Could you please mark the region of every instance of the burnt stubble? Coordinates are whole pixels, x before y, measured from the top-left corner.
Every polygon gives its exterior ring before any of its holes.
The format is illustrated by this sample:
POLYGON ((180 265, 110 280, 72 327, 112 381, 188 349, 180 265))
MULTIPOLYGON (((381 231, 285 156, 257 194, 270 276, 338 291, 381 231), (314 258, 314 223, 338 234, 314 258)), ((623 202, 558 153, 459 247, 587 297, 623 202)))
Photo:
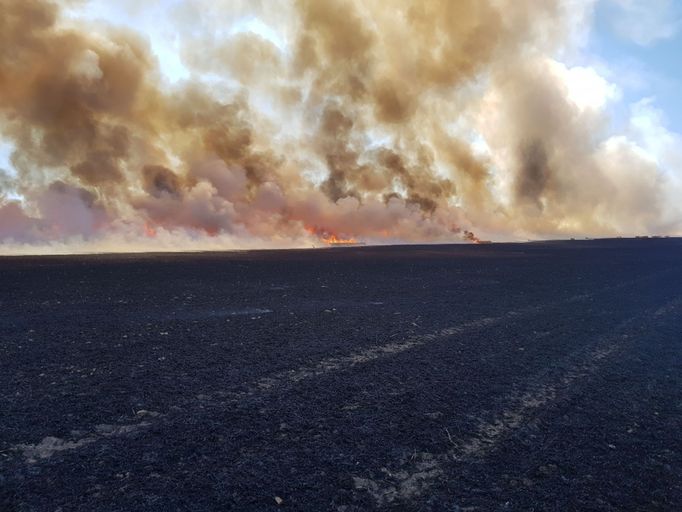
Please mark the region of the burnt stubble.
POLYGON ((278 510, 680 510, 682 504, 680 442, 681 408, 682 240, 651 239, 442 246, 369 247, 263 252, 3 258, 0 263, 0 511, 278 510))

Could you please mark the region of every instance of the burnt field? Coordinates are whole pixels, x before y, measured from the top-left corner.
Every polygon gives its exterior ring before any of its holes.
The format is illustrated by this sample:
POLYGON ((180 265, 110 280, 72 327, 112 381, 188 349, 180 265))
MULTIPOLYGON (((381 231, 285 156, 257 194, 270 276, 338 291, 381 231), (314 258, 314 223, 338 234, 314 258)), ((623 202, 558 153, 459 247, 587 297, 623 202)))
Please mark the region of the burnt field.
POLYGON ((311 511, 412 510, 455 511, 682 510, 682 355, 682 241, 674 239, 564 242, 470 246, 365 247, 294 251, 194 254, 1 258, 0 268, 0 511, 75 511, 302 510, 311 511))

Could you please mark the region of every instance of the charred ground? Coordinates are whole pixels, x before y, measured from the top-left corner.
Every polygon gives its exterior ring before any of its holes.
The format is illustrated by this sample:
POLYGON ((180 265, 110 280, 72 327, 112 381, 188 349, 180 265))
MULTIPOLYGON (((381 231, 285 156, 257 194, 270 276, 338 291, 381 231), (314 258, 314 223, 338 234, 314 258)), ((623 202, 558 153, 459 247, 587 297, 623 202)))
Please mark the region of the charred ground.
POLYGON ((232 253, 0 258, 0 511, 287 510, 679 510, 682 506, 680 446, 681 402, 682 240, 589 241, 471 246, 364 247, 322 250, 232 253))

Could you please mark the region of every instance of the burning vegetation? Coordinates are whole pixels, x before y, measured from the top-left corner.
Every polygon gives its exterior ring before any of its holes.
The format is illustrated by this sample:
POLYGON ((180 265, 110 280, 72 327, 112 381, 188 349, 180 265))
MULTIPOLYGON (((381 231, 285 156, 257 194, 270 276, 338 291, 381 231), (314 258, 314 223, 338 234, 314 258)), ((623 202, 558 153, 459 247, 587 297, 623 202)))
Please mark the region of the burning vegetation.
POLYGON ((320 241, 329 246, 342 246, 363 245, 365 244, 352 237, 344 237, 323 228, 311 227, 306 227, 306 231, 317 238, 320 241))
POLYGON ((573 102, 550 54, 563 43, 572 17, 561 0, 406 0, 398 2, 342 0, 243 3, 179 1, 173 19, 182 61, 192 78, 172 85, 163 80, 157 60, 146 37, 123 28, 77 21, 62 13, 62 2, 47 0, 0 0, 0 136, 11 148, 12 173, 0 171, 0 244, 99 244, 122 250, 164 242, 169 247, 303 245, 316 238, 330 245, 378 241, 480 241, 471 231, 502 234, 579 232, 607 234, 635 231, 645 232, 665 220, 659 169, 621 139, 604 142, 598 138, 604 117, 573 102), (213 20, 257 19, 282 37, 279 42, 251 31, 227 31, 213 20), (469 140, 484 140, 485 151, 475 150, 469 140), (307 230, 305 226, 325 226, 325 230, 307 230))
POLYGON ((329 234, 321 239, 327 244, 330 245, 362 245, 354 238, 340 238, 333 234, 329 234))

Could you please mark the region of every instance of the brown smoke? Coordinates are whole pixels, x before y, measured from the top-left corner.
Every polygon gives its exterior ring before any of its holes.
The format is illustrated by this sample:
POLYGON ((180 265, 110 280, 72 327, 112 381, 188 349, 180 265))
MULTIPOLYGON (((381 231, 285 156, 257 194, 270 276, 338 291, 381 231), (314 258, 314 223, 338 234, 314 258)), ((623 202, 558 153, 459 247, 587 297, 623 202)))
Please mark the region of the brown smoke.
POLYGON ((501 234, 620 233, 635 229, 655 229, 661 219, 659 171, 624 145, 600 144, 602 117, 573 105, 562 82, 548 70, 547 54, 560 44, 565 33, 566 6, 563 1, 501 0, 319 0, 183 5, 178 9, 207 11, 189 31, 177 15, 182 57, 193 78, 175 85, 165 84, 146 37, 121 28, 70 24, 61 17, 59 4, 48 0, 0 0, 0 135, 15 147, 11 159, 17 178, 0 173, 0 243, 50 243, 114 239, 125 249, 140 238, 165 238, 164 247, 187 248, 213 238, 236 246, 306 244, 319 233, 371 241, 430 241, 477 240, 472 230, 501 234), (209 26, 223 8, 286 24, 286 49, 253 32, 222 33, 209 26), (476 151, 473 141, 483 133, 493 156, 476 151), (460 126, 479 129, 476 137, 460 126), (20 193, 21 201, 2 191, 20 193))

